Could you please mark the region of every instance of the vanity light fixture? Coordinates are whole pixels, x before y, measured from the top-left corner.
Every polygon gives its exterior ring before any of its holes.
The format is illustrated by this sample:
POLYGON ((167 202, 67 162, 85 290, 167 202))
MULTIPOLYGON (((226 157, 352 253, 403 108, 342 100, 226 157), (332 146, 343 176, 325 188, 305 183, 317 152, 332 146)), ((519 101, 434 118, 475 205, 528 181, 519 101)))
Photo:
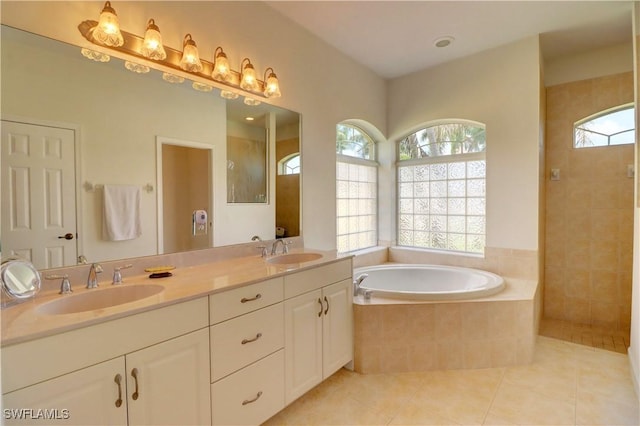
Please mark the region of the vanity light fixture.
POLYGON ((110 60, 110 56, 106 54, 85 48, 81 48, 81 54, 85 57, 94 61, 99 62, 109 62, 110 60))
POLYGON ((246 97, 245 96, 243 103, 249 106, 256 106, 261 104, 261 101, 258 100, 254 98, 246 97))
POLYGON ((191 34, 186 34, 183 43, 183 53, 182 58, 180 61, 180 67, 184 70, 189 72, 198 73, 203 70, 203 65, 200 59, 197 47, 195 42, 192 38, 191 34))
POLYGON ((93 38, 101 44, 108 46, 115 47, 121 46, 125 43, 119 27, 119 22, 115 11, 111 6, 110 0, 106 2, 100 15, 98 24, 93 31, 93 38))
POLYGON ((264 95, 269 98, 276 98, 281 97, 281 94, 278 80, 273 68, 270 67, 265 70, 264 85, 264 95))
POLYGON ((244 58, 241 63, 241 69, 240 86, 243 90, 252 91, 259 91, 259 85, 256 74, 255 70, 249 58, 244 58))
POLYGON ((129 61, 125 61, 125 68, 128 70, 138 74, 144 74, 150 72, 150 68, 148 66, 129 61))
POLYGON ((149 19, 143 42, 142 43, 141 52, 144 57, 154 60, 162 60, 166 59, 167 55, 162 42, 162 37, 160 33, 159 28, 155 23, 154 19, 149 19))
POLYGON ((239 94, 235 92, 227 90, 221 90, 220 95, 223 98, 233 100, 233 99, 237 99, 239 96, 239 94))
POLYGON ((144 37, 121 30, 117 16, 109 0, 105 2, 99 21, 85 20, 78 25, 79 32, 91 45, 82 46, 82 54, 92 60, 102 62, 109 61, 111 55, 126 62, 125 66, 135 72, 147 72, 146 68, 158 70, 163 73, 163 80, 173 83, 182 83, 186 79, 197 81, 200 89, 216 88, 220 90, 220 96, 226 99, 235 99, 241 96, 249 96, 244 103, 251 104, 261 103, 258 99, 281 97, 278 79, 272 67, 267 69, 263 74, 258 74, 248 57, 242 60, 239 71, 231 69, 227 55, 220 46, 215 49, 212 62, 200 59, 196 44, 189 32, 184 37, 182 50, 175 49, 163 44, 162 37, 154 19, 148 19, 144 37), (91 44, 101 46, 97 51, 92 50, 91 44), (264 80, 257 79, 264 75, 264 80))
POLYGON ((231 71, 229 63, 226 55, 221 47, 217 47, 214 53, 214 57, 213 70, 211 77, 216 80, 222 81, 226 81, 230 80, 231 76, 231 71))

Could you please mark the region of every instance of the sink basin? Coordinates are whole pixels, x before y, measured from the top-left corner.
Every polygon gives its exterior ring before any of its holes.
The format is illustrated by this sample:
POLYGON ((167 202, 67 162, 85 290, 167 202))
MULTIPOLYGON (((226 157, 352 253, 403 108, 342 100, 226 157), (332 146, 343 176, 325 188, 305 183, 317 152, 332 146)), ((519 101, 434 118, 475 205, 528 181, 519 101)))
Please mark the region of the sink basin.
POLYGON ((149 285, 121 286, 115 286, 104 289, 90 290, 73 295, 60 296, 60 298, 44 304, 36 309, 40 314, 55 315, 77 313, 107 308, 140 300, 158 294, 164 290, 164 286, 151 284, 149 285))
POLYGON ((267 259, 267 262, 274 264, 294 264, 316 260, 322 258, 323 256, 322 254, 314 253, 293 253, 289 254, 285 254, 275 257, 267 259))

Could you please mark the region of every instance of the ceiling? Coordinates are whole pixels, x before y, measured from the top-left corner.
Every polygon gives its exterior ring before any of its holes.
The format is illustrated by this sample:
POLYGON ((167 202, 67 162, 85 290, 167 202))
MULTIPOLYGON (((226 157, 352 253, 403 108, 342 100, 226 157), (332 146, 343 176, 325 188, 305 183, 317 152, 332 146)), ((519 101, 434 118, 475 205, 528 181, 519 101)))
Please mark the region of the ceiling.
POLYGON ((541 33, 541 48, 545 60, 551 60, 558 57, 632 41, 632 1, 372 1, 347 1, 265 1, 273 8, 326 42, 384 78, 394 78, 541 33), (434 41, 443 36, 452 36, 455 40, 446 48, 435 48, 434 41))

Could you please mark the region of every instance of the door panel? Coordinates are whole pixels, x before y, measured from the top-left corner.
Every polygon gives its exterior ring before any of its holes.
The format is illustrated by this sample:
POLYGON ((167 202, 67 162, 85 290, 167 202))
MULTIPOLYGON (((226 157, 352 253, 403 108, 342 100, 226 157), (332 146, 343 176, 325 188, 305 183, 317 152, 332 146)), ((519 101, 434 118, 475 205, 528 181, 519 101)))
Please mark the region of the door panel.
POLYGON ((6 121, 2 120, 2 177, 1 195, 2 205, 2 227, 1 231, 3 253, 15 254, 30 259, 38 269, 75 265, 77 260, 76 227, 75 157, 75 134, 73 130, 6 121), (60 237, 70 233, 75 239, 68 240, 60 237))

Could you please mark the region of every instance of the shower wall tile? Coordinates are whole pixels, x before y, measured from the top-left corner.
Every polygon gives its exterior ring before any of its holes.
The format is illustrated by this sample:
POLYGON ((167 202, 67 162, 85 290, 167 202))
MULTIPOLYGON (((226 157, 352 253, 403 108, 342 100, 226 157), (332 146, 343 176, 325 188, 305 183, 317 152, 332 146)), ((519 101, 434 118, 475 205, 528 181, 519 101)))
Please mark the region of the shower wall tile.
POLYGON ((545 160, 548 176, 551 168, 560 168, 560 181, 546 180, 544 303, 544 317, 619 330, 629 329, 630 323, 629 309, 631 294, 630 278, 632 263, 633 209, 633 179, 627 178, 627 164, 634 164, 634 147, 630 145, 579 149, 573 149, 573 126, 575 122, 598 112, 633 101, 634 93, 632 72, 548 87, 546 91, 546 116, 545 160))

